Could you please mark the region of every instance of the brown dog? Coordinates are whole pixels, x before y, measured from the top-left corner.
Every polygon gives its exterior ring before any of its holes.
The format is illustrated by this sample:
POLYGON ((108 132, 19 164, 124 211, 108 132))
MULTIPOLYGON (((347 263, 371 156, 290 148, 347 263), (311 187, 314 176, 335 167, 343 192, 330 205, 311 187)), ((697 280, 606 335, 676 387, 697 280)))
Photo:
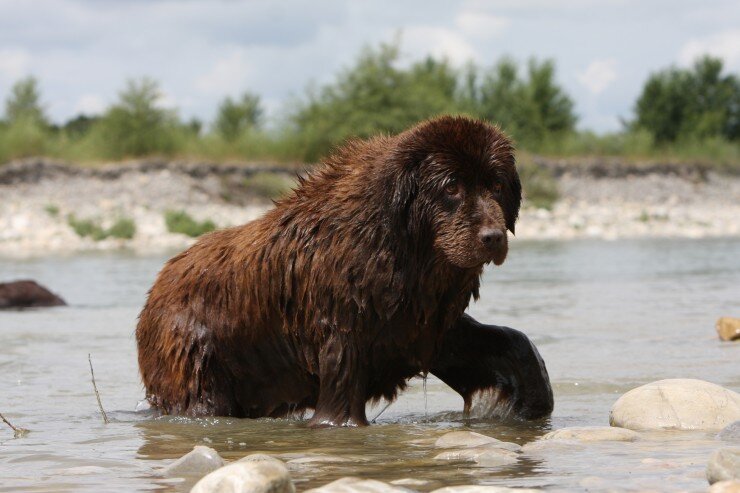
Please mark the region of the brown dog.
POLYGON ((349 142, 260 220, 209 234, 165 265, 151 291, 137 328, 140 370, 150 402, 166 414, 278 417, 313 407, 312 425, 366 425, 365 402, 382 398, 393 399, 411 377, 431 371, 463 396, 468 410, 474 395, 485 395, 489 411, 510 411, 529 419, 549 414, 554 404, 546 369, 536 349, 524 335, 512 329, 480 325, 463 313, 472 297, 478 298, 479 278, 486 263, 502 264, 507 254, 507 229, 513 233, 521 199, 521 186, 515 167, 512 143, 496 128, 483 122, 460 117, 441 117, 421 124, 397 136, 349 142))

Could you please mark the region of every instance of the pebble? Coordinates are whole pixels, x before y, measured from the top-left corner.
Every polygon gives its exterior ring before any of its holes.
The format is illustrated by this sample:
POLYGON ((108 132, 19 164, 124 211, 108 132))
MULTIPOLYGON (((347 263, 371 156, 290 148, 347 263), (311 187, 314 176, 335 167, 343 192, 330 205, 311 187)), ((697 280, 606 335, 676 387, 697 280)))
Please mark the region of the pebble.
POLYGON ((740 319, 731 317, 720 317, 716 323, 716 330, 720 339, 724 341, 731 341, 740 339, 740 319))
POLYGON ((585 426, 583 427, 572 427, 564 428, 552 431, 541 437, 541 440, 574 440, 583 442, 606 441, 634 441, 639 438, 639 434, 633 431, 624 428, 614 427, 585 426))
POLYGON ((69 476, 86 475, 106 473, 110 470, 103 467, 97 466, 79 466, 63 469, 58 471, 57 474, 62 475, 69 476))
POLYGON ((375 480, 367 479, 363 479, 356 477, 345 477, 319 487, 307 490, 303 493, 384 493, 388 492, 401 493, 409 493, 409 489, 375 480))
POLYGON ((717 438, 723 441, 740 443, 740 419, 730 424, 724 428, 718 433, 717 438))
POLYGON ((163 471, 164 475, 172 477, 193 476, 201 477, 223 466, 224 462, 216 450, 209 447, 197 445, 191 451, 168 466, 163 471))
POLYGON ((394 485, 405 486, 422 486, 430 483, 428 480, 423 480, 411 478, 403 478, 395 480, 389 482, 394 485))
POLYGON ((728 481, 722 481, 712 484, 708 491, 710 493, 740 493, 740 481, 734 480, 728 481))
POLYGON ((714 452, 710 457, 706 470, 706 477, 710 484, 713 484, 720 481, 736 480, 740 480, 740 447, 725 447, 714 452))
POLYGON ((695 430, 714 431, 719 430, 736 420, 740 419, 740 394, 708 382, 692 379, 669 379, 650 383, 629 391, 620 397, 612 407, 610 414, 610 425, 635 430, 695 430))
POLYGON ((330 463, 340 463, 353 462, 353 460, 345 457, 322 455, 311 456, 301 457, 289 460, 287 462, 288 465, 305 466, 310 466, 315 464, 330 463))
POLYGON ((487 446, 495 446, 495 447, 516 452, 521 451, 521 447, 517 444, 509 442, 505 442, 489 436, 474 432, 468 431, 455 431, 447 433, 436 440, 435 447, 440 448, 457 448, 487 446))
POLYGON ((460 486, 446 487, 435 490, 431 493, 535 493, 543 491, 538 489, 518 488, 511 488, 499 486, 483 485, 464 485, 460 486))
POLYGON ((275 458, 270 460, 260 460, 238 461, 215 470, 198 481, 192 489, 190 493, 295 493, 295 488, 290 478, 289 472, 283 463, 275 458))

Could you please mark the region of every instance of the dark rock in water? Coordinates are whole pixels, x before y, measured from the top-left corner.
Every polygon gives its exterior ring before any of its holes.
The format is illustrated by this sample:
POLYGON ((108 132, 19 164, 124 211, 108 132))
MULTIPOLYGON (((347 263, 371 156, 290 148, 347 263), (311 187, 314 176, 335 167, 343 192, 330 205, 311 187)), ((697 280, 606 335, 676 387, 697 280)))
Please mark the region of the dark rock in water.
POLYGON ((0 283, 0 309, 61 306, 67 305, 65 301, 44 287, 31 280, 20 280, 4 283, 0 283))
POLYGON ((740 420, 735 421, 727 426, 718 433, 717 438, 723 441, 740 443, 740 420))

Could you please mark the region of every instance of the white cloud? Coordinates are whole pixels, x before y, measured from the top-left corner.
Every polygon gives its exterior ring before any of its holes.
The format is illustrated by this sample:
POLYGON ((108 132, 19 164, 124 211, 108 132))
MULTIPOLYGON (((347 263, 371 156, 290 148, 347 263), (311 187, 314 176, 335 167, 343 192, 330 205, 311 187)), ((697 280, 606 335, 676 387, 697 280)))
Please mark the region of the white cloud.
POLYGON ((616 78, 616 60, 612 59, 604 59, 602 60, 594 60, 581 72, 577 74, 577 78, 580 83, 587 88, 588 91, 595 95, 601 94, 616 78))
POLYGON ((455 21, 456 26, 466 34, 476 38, 486 39, 487 38, 498 36, 505 32, 511 22, 508 18, 480 12, 465 11, 458 15, 455 21))
POLYGON ((79 114, 90 115, 94 115, 101 114, 105 109, 106 105, 102 97, 97 94, 85 94, 78 99, 74 106, 74 112, 79 114))
POLYGON ((241 91, 245 88, 251 69, 249 64, 243 51, 239 50, 234 50, 233 52, 219 59, 214 63, 209 71, 196 79, 195 84, 196 88, 205 93, 216 95, 235 94, 241 91))
POLYGON ((735 69, 740 68, 740 29, 732 29, 701 38, 692 38, 682 48, 679 55, 679 62, 684 65, 691 65, 698 57, 707 54, 723 58, 729 68, 735 69))
POLYGON ((403 30, 402 39, 403 51, 409 51, 415 60, 420 56, 431 55, 435 57, 448 59, 452 64, 462 64, 477 57, 476 51, 465 39, 453 30, 438 27, 422 26, 414 26, 403 30))
POLYGON ((27 75, 30 64, 30 56, 25 50, 15 49, 0 49, 0 77, 5 78, 11 81, 15 80, 27 75))

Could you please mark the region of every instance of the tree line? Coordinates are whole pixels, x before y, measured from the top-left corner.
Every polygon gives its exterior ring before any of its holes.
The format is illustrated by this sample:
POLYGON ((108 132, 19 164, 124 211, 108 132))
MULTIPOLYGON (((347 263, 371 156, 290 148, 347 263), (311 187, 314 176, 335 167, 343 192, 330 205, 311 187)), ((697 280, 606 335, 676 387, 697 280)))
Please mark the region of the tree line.
POLYGON ((688 157, 740 160, 740 78, 724 70, 722 60, 705 56, 688 68, 669 67, 649 75, 634 105, 634 115, 620 132, 602 136, 576 130, 577 119, 572 98, 557 81, 554 61, 531 59, 525 65, 506 57, 487 68, 472 64, 456 69, 447 60, 428 57, 402 67, 397 43, 365 48, 353 64, 337 74, 333 82, 321 87, 307 89, 303 96, 290 102, 290 109, 281 125, 266 130, 260 96, 248 91, 221 101, 213 121, 206 125, 198 120, 182 121, 175 110, 165 109, 158 104, 161 95, 158 83, 148 78, 128 81, 115 102, 99 116, 80 115, 59 125, 52 124, 45 112, 37 80, 31 77, 17 81, 6 98, 4 115, 0 125, 0 161, 31 155, 50 155, 69 159, 102 160, 152 155, 193 157, 314 161, 350 136, 365 137, 379 133, 396 133, 423 119, 442 113, 470 115, 497 123, 514 138, 520 149, 547 154, 657 154, 669 149, 692 149, 688 157))

